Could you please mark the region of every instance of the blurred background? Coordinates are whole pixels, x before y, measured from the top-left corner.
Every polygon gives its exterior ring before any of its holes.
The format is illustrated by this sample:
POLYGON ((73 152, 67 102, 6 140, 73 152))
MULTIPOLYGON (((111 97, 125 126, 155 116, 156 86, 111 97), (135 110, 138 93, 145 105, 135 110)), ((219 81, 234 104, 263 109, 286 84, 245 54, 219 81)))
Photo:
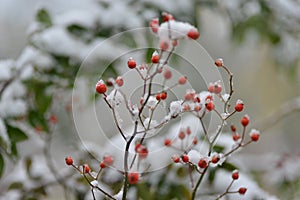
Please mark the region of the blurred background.
MULTIPOLYGON (((17 71, 28 80, 25 86, 27 92, 19 98, 25 103, 26 111, 11 115, 0 111, 2 121, 6 127, 13 126, 23 120, 23 115, 30 116, 27 112, 36 113, 42 112, 43 116, 33 115, 29 125, 16 125, 16 127, 34 132, 39 124, 42 132, 51 130, 51 125, 45 125, 47 120, 54 112, 60 121, 54 129, 51 139, 41 136, 43 142, 39 144, 26 132, 30 140, 18 144, 19 156, 26 159, 39 154, 46 143, 51 147, 53 171, 64 168, 64 157, 78 150, 78 137, 70 111, 73 103, 73 109, 79 109, 81 114, 74 119, 79 123, 78 128, 87 132, 85 139, 89 141, 89 134, 93 135, 94 126, 88 124, 92 119, 91 114, 94 108, 88 98, 72 96, 73 83, 81 62, 96 45, 115 34, 123 31, 147 26, 149 20, 164 11, 172 13, 175 18, 195 24, 200 29, 200 37, 198 41, 210 56, 206 59, 212 61, 221 56, 234 74, 235 95, 243 99, 253 127, 262 130, 263 135, 259 143, 248 147, 241 159, 249 167, 249 171, 255 171, 254 175, 262 188, 282 199, 299 199, 300 173, 300 133, 300 112, 300 72, 299 68, 300 42, 300 0, 276 0, 272 1, 260 0, 189 0, 185 1, 131 0, 101 1, 94 0, 52 1, 30 0, 0 0, 0 74, 1 87, 17 71), (281 169, 282 176, 274 180, 268 180, 277 169, 275 165, 281 162, 291 164, 281 169), (50 103, 39 108, 40 102, 46 102, 48 96, 54 96, 50 103), (13 65, 8 76, 4 75, 9 65, 13 65), (33 90, 44 86, 45 90, 33 90), (25 66, 28 70, 19 70, 25 66), (53 105, 54 100, 59 104, 53 105), (273 164, 268 165, 266 161, 273 164)), ((79 79, 78 87, 82 87, 79 91, 86 91, 85 85, 93 85, 98 76, 94 74, 93 68, 110 60, 119 52, 96 52, 97 58, 89 62, 91 69, 84 75, 91 76, 91 80, 79 79)), ((15 162, 3 156, 5 165, 0 185, 0 194, 5 195, 8 186, 5 181, 12 180, 9 167, 15 162)), ((138 42, 130 42, 137 38, 128 35, 127 42, 107 44, 107 49, 134 49, 138 42)), ((63 193, 61 186, 53 186, 46 190, 48 195, 41 197, 45 199, 62 199, 63 193)), ((104 75, 108 77, 123 71, 117 66, 110 66, 104 75)), ((1 109, 6 108, 9 104, 1 102, 1 109)), ((192 55, 195 49, 187 49, 192 55)), ((31 162, 39 158, 32 158, 31 162)))

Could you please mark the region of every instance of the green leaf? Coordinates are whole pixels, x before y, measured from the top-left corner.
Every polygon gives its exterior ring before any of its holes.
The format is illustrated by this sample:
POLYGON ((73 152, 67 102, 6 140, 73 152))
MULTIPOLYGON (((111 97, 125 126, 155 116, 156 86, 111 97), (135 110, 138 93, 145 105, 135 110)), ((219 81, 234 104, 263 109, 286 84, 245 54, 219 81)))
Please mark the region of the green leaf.
POLYGON ((9 186, 8 190, 11 190, 18 189, 16 190, 21 189, 23 188, 23 183, 21 182, 14 182, 9 186))
POLYGON ((1 153, 0 155, 0 179, 2 176, 4 171, 5 165, 4 159, 1 153))
POLYGON ((80 25, 76 24, 72 24, 68 26, 67 27, 68 32, 69 32, 74 35, 78 37, 82 36, 89 31, 84 27, 80 25))
POLYGON ((50 16, 47 10, 43 8, 39 10, 36 15, 36 20, 41 23, 45 25, 47 27, 53 26, 52 25, 52 21, 50 16))
POLYGON ((35 128, 37 127, 41 127, 42 129, 43 130, 47 132, 48 130, 48 125, 46 120, 43 114, 37 111, 33 110, 32 110, 28 112, 28 120, 31 126, 35 128))
POLYGON ((153 196, 154 195, 150 192, 149 187, 146 187, 148 186, 144 183, 139 183, 137 186, 138 191, 137 194, 138 192, 138 197, 139 197, 144 200, 150 200, 154 199, 153 196))
POLYGON ((226 162, 224 162, 221 167, 222 168, 226 170, 231 172, 232 171, 236 169, 237 169, 239 168, 234 165, 230 163, 226 162))
POLYGON ((215 178, 216 173, 217 169, 218 168, 214 168, 209 171, 208 180, 210 185, 212 185, 215 178))
POLYGON ((16 143, 24 141, 28 139, 28 136, 20 129, 16 127, 11 126, 7 124, 7 132, 10 139, 12 143, 16 143))
POLYGON ((213 150, 218 153, 219 153, 223 152, 224 148, 224 147, 219 145, 215 145, 214 147, 213 145, 213 150))

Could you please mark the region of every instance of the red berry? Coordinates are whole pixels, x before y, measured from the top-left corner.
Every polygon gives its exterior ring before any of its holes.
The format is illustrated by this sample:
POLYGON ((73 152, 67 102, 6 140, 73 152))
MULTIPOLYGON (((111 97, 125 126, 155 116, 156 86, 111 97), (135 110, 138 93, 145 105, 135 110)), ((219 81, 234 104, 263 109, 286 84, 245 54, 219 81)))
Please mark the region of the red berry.
POLYGON ((247 189, 248 188, 242 187, 240 189, 239 187, 238 193, 242 195, 244 195, 246 193, 247 189))
POLYGON ((199 34, 198 30, 193 28, 193 29, 190 30, 187 34, 187 35, 190 39, 194 39, 194 40, 198 39, 199 35, 199 34))
POLYGON ((128 62, 127 63, 128 67, 131 69, 135 68, 136 67, 136 63, 134 59, 133 58, 129 58, 128 62))
POLYGON ((106 166, 106 165, 103 161, 99 163, 101 164, 100 165, 99 164, 100 168, 105 168, 106 166))
POLYGON ((96 91, 100 94, 104 94, 107 90, 106 84, 101 80, 97 82, 96 87, 96 91))
POLYGON ((192 142, 195 146, 198 142, 197 138, 195 136, 192 142))
POLYGON ((220 156, 218 155, 216 155, 212 157, 211 162, 215 164, 218 163, 219 159, 220 161, 220 156))
POLYGON ((165 100, 167 97, 167 92, 164 92, 160 94, 160 96, 161 100, 165 100))
POLYGON ((184 112, 185 111, 189 111, 190 110, 190 106, 188 104, 184 104, 183 107, 184 112))
POLYGON ((241 100, 237 100, 235 107, 235 109, 237 112, 241 112, 243 110, 244 106, 243 102, 241 100))
POLYGON ((258 141, 260 136, 258 135, 260 134, 252 134, 251 137, 252 141, 258 141))
POLYGON ((234 133, 232 137, 234 141, 238 141, 240 139, 240 135, 238 133, 234 133))
POLYGON ((103 162, 107 165, 109 166, 113 164, 114 160, 112 156, 108 155, 105 155, 103 158, 103 162))
POLYGON ((155 51, 152 55, 151 61, 153 62, 151 63, 159 63, 160 58, 157 52, 155 51))
POLYGON ((207 110, 210 111, 214 110, 215 107, 213 101, 209 101, 209 102, 205 104, 207 110))
POLYGON ((90 173, 90 167, 86 164, 84 164, 83 167, 83 172, 86 173, 90 173))
POLYGON ((175 154, 172 158, 173 162, 177 163, 180 162, 180 157, 176 155, 175 154))
POLYGON ((235 171, 233 171, 232 175, 232 179, 237 180, 239 177, 239 173, 236 169, 235 171))
POLYGON ((174 18, 171 14, 164 12, 162 14, 162 18, 163 22, 169 21, 170 20, 174 20, 174 18))
POLYGON ((166 79, 170 79, 172 76, 172 72, 170 70, 166 69, 164 71, 164 78, 166 79))
POLYGON ((115 81, 116 83, 119 87, 123 86, 124 82, 123 78, 120 76, 119 75, 115 81))
POLYGON ((208 161, 205 159, 200 159, 198 163, 198 166, 201 168, 207 168, 208 166, 208 161))
POLYGON ((248 115, 245 115, 241 120, 241 124, 245 127, 249 124, 249 120, 250 120, 248 115))
POLYGON ((185 84, 187 79, 186 76, 182 76, 178 79, 178 83, 182 85, 185 84))
POLYGON ((135 145, 135 152, 136 150, 137 154, 142 146, 142 144, 138 143, 135 145))
POLYGON ((164 144, 166 146, 171 146, 172 143, 170 139, 165 139, 164 144))
POLYGON ((233 124, 229 127, 231 127, 231 131, 234 132, 236 132, 236 128, 233 124))
POLYGON ((127 179, 128 177, 128 181, 130 184, 134 184, 138 183, 139 179, 139 174, 136 172, 131 172, 130 174, 129 172, 127 179))
POLYGON ((159 100, 157 101, 161 100, 161 94, 160 93, 156 95, 156 100, 159 100))
POLYGON ((260 132, 258 130, 252 129, 250 133, 251 140, 255 142, 259 140, 260 134, 260 132))
POLYGON ((67 157, 66 156, 65 161, 67 165, 72 165, 73 164, 73 160, 72 157, 67 157))
POLYGON ((181 158, 182 160, 182 161, 186 163, 189 162, 189 158, 188 155, 184 154, 184 156, 183 154, 181 158))
POLYGON ((215 60, 215 65, 218 67, 222 67, 223 65, 223 59, 221 58, 219 58, 215 60))

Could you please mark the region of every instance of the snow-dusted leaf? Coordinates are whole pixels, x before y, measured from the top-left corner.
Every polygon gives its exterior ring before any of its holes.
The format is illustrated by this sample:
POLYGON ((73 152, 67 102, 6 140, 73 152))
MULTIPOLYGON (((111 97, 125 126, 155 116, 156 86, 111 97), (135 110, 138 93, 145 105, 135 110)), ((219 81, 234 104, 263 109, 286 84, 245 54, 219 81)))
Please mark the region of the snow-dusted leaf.
POLYGON ((36 20, 41 23, 45 25, 46 27, 50 27, 52 25, 52 21, 50 16, 47 10, 45 9, 41 9, 37 12, 36 16, 36 20))

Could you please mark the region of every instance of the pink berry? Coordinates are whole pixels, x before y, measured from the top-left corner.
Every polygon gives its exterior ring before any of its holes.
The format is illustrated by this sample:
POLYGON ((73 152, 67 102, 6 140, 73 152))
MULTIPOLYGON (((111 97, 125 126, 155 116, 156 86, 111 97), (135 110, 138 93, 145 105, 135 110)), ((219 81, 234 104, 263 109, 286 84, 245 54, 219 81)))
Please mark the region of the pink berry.
POLYGON ((222 85, 219 83, 215 83, 214 88, 214 93, 217 94, 221 93, 222 89, 222 85))
POLYGON ((129 173, 127 179, 128 177, 128 181, 130 184, 134 184, 138 183, 139 179, 139 174, 136 172, 131 172, 129 173))
POLYGON ((154 18, 156 19, 152 19, 149 24, 149 26, 150 26, 153 33, 157 33, 159 28, 159 22, 158 18, 154 18))
POLYGON ((164 78, 166 79, 170 79, 172 76, 172 72, 170 70, 166 69, 164 71, 164 78))
POLYGON ((115 81, 116 83, 119 87, 123 86, 124 82, 123 78, 120 76, 119 75, 115 81))
POLYGON ((160 40, 159 45, 161 50, 164 51, 168 50, 169 46, 169 41, 165 40, 160 40))
POLYGON ((222 67, 223 65, 223 59, 221 58, 219 58, 215 60, 215 65, 218 67, 222 67))
POLYGON ((100 94, 104 94, 107 90, 106 84, 102 81, 99 81, 96 85, 96 91, 100 94))
POLYGON ((109 166, 113 164, 114 160, 112 156, 108 155, 105 155, 103 158, 103 162, 107 165, 109 166))
POLYGON ((143 146, 141 147, 140 147, 137 153, 138 153, 140 159, 145 159, 148 155, 148 151, 147 147, 143 146))
POLYGON ((193 28, 193 29, 190 30, 187 34, 187 35, 190 39, 194 39, 194 40, 198 39, 199 35, 200 35, 198 31, 198 30, 193 28))
POLYGON ((184 156, 183 154, 181 158, 182 160, 182 161, 186 163, 189 162, 189 158, 188 155, 184 154, 184 156))
POLYGON ((248 115, 245 115, 241 120, 241 124, 245 127, 249 124, 249 120, 250 120, 248 115))
POLYGON ((131 69, 135 68, 136 67, 136 63, 134 59, 133 58, 129 58, 128 62, 127 63, 128 67, 131 69))
POLYGON ((186 83, 187 79, 186 76, 182 76, 178 79, 178 83, 182 85, 186 83))
POLYGON ((182 141, 185 137, 185 132, 184 131, 180 131, 178 135, 178 136, 182 141))
POLYGON ((65 160, 66 164, 69 165, 73 165, 73 161, 72 157, 68 156, 70 157, 66 157, 65 160))

